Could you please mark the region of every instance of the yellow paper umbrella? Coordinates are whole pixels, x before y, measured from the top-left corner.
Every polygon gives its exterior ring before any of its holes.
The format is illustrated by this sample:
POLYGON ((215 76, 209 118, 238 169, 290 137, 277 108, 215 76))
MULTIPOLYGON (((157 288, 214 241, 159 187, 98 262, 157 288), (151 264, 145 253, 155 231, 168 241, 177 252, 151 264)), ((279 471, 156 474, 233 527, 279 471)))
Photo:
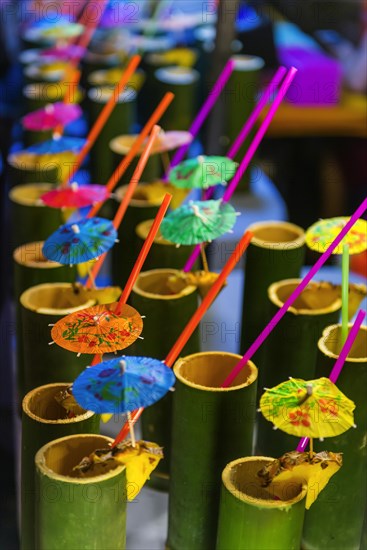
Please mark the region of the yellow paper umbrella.
MULTIPOLYGON (((322 253, 324 252, 350 219, 349 217, 337 217, 318 221, 309 228, 306 233, 306 244, 313 250, 322 253)), ((367 249, 367 221, 359 219, 347 234, 338 246, 334 249, 333 254, 343 254, 343 245, 348 245, 349 250, 349 254, 357 254, 367 249)))

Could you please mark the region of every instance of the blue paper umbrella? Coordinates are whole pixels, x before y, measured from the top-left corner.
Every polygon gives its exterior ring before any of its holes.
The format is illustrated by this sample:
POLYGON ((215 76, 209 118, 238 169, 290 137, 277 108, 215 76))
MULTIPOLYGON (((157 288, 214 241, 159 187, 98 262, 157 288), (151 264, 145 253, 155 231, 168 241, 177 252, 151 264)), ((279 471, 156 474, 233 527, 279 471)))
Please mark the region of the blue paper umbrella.
POLYGON ((112 248, 116 241, 117 237, 117 232, 112 222, 106 219, 93 217, 94 218, 85 218, 75 223, 63 225, 46 240, 43 247, 43 254, 47 259, 68 265, 83 263, 98 257, 112 248))
POLYGON ((91 410, 97 413, 127 413, 139 408, 152 405, 163 397, 175 383, 175 376, 172 370, 159 360, 146 357, 124 356, 111 360, 105 361, 95 366, 86 368, 73 383, 73 395, 80 406, 87 410, 91 410))
POLYGON ((37 143, 26 149, 25 152, 30 153, 37 155, 42 155, 55 154, 67 152, 71 152, 78 153, 82 148, 86 140, 80 138, 61 136, 57 136, 52 139, 37 143))

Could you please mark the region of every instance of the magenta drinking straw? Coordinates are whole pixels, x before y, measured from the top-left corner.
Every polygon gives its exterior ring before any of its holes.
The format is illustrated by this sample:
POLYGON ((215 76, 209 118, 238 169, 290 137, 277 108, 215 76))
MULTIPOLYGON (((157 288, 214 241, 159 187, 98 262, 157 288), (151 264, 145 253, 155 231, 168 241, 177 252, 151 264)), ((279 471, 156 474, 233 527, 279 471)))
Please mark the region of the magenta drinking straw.
MULTIPOLYGON (((292 67, 289 71, 282 84, 276 97, 267 114, 259 128, 242 161, 234 177, 227 187, 222 200, 225 202, 229 201, 232 195, 243 176, 267 130, 278 108, 293 80, 297 72, 296 68, 292 67)), ((183 269, 184 272, 189 272, 192 268, 200 254, 200 245, 197 245, 183 269)))
POLYGON ((229 387, 238 375, 242 369, 257 351, 265 340, 283 317, 290 307, 300 295, 314 276, 332 254, 332 253, 352 227, 367 209, 367 197, 364 200, 334 240, 310 270, 283 305, 277 312, 268 324, 250 347, 225 380, 222 387, 229 387))
MULTIPOLYGON (((363 310, 360 310, 358 314, 351 330, 340 353, 330 374, 329 379, 334 383, 336 383, 339 376, 349 353, 357 336, 362 323, 367 313, 363 310)), ((296 450, 299 452, 304 452, 307 446, 309 441, 309 437, 301 438, 296 450)))

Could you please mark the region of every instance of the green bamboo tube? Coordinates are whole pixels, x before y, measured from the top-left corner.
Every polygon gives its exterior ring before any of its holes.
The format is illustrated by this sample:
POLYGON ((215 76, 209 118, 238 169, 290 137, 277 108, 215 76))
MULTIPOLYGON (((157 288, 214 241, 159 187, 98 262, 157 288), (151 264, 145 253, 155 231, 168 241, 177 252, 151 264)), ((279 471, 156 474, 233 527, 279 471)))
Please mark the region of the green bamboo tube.
POLYGON ((170 91, 175 94, 175 100, 160 121, 161 126, 166 131, 180 130, 187 131, 191 124, 196 110, 198 87, 199 74, 196 70, 182 67, 171 66, 169 67, 158 69, 154 74, 155 81, 154 86, 155 93, 158 98, 163 97, 165 93, 170 91))
MULTIPOLYGON (((173 243, 164 239, 159 232, 155 238, 144 266, 145 271, 161 268, 182 269, 194 248, 193 246, 182 246, 178 247, 173 243)), ((147 220, 140 223, 135 229, 136 235, 136 242, 137 250, 139 251, 147 237, 154 220, 147 220)), ((196 262, 194 269, 199 268, 199 262, 196 262)))
POLYGON ((361 541, 360 546, 360 550, 367 550, 367 508, 366 506, 365 512, 364 523, 362 531, 361 541))
MULTIPOLYGON (((241 354, 246 351, 263 329, 268 313, 269 305, 267 293, 268 287, 273 283, 284 279, 300 277, 305 255, 305 237, 304 230, 299 226, 283 221, 266 221, 252 224, 247 228, 255 234, 246 253, 241 331, 241 354)), ((261 370, 264 346, 254 355, 254 361, 261 370)))
POLYGON ((33 388, 46 384, 61 381, 72 382, 90 362, 91 355, 83 355, 79 357, 71 352, 56 345, 49 345, 51 338, 51 331, 50 324, 54 324, 63 317, 70 313, 95 305, 95 300, 88 300, 79 293, 74 292, 72 285, 65 283, 48 283, 29 288, 20 296, 21 310, 21 320, 24 351, 23 372, 19 378, 24 381, 24 387, 20 389, 20 398, 33 388))
MULTIPOLYGON (((354 414, 356 429, 351 429, 336 437, 329 438, 322 444, 317 444, 318 448, 327 448, 329 452, 343 452, 343 466, 322 492, 320 496, 306 513, 303 540, 303 549, 310 550, 316 547, 321 550, 332 548, 336 550, 348 548, 348 550, 359 550, 362 535, 367 501, 367 450, 366 446, 367 436, 366 396, 367 378, 367 327, 362 325, 337 381, 338 388, 356 404, 354 414)), ((318 355, 316 377, 328 377, 341 349, 341 326, 335 324, 325 329, 318 343, 318 355)))
MULTIPOLYGON (((112 276, 113 284, 117 284, 123 287, 127 281, 136 259, 138 255, 135 243, 136 236, 135 231, 136 226, 141 222, 155 217, 158 211, 163 197, 159 196, 153 198, 148 196, 146 190, 150 184, 139 184, 130 202, 123 220, 118 230, 119 246, 113 247, 112 252, 112 276)), ((120 202, 126 192, 127 187, 123 186, 116 190, 117 200, 120 202)), ((115 205, 116 211, 119 206, 115 205)))
MULTIPOLYGON (((23 94, 26 100, 26 111, 29 112, 45 107, 47 104, 56 102, 63 101, 65 94, 68 89, 67 85, 59 82, 41 82, 39 83, 29 84, 24 87, 23 94)), ((80 104, 84 97, 84 92, 81 88, 77 88, 72 96, 72 100, 80 104)))
POLYGON ((221 473, 226 464, 237 457, 251 454, 255 412, 257 369, 251 361, 245 367, 230 388, 220 388, 223 381, 239 360, 239 355, 221 352, 195 354, 178 360, 174 368, 176 379, 173 408, 168 540, 167 546, 171 550, 185 550, 191 548, 203 550, 211 550, 215 547, 219 502, 221 473))
POLYGON ((57 230, 62 223, 62 217, 60 209, 53 209, 44 205, 40 200, 40 196, 54 188, 50 183, 34 183, 25 185, 17 185, 10 190, 9 197, 11 203, 12 221, 12 233, 11 237, 13 249, 27 243, 44 240, 57 230))
MULTIPOLYGON (((195 312, 198 306, 197 287, 192 285, 187 286, 183 283, 179 292, 173 293, 167 285, 170 276, 180 275, 179 271, 171 269, 156 269, 149 271, 145 271, 139 275, 130 298, 131 305, 146 316, 144 323, 144 340, 136 341, 128 352, 132 354, 164 359, 195 312)), ((160 489, 168 490, 169 480, 171 442, 171 426, 173 393, 168 393, 164 398, 154 405, 147 408, 142 415, 142 427, 143 439, 156 442, 164 448, 164 457, 151 475, 150 486, 160 489)), ((200 351, 200 344, 199 331, 196 330, 182 352, 185 355, 200 351)))
MULTIPOLYGON (((163 171, 161 158, 159 154, 151 154, 141 176, 141 180, 145 182, 151 182, 161 177, 163 171)), ((113 169, 117 168, 126 154, 126 147, 121 146, 120 140, 121 136, 120 135, 110 141, 109 147, 112 152, 113 164, 113 169)), ((121 178, 121 184, 128 184, 132 178, 141 156, 136 156, 132 161, 127 169, 121 178)))
POLYGON ((24 397, 22 405, 22 436, 21 459, 21 550, 36 550, 35 533, 35 467, 34 460, 36 452, 45 444, 57 438, 80 433, 99 433, 99 416, 90 411, 80 409, 74 418, 65 418, 65 410, 55 399, 55 395, 70 385, 63 383, 59 383, 42 386, 34 389, 24 397))
POLYGON ((59 174, 60 170, 58 164, 54 161, 49 160, 46 163, 35 157, 31 157, 28 155, 24 155, 23 151, 13 153, 8 157, 9 171, 9 178, 12 187, 17 185, 34 184, 47 182, 51 184, 58 184, 60 179, 59 174))
MULTIPOLYGON (((107 182, 112 174, 114 168, 113 155, 109 147, 109 143, 113 138, 122 133, 131 133, 136 115, 136 92, 131 88, 126 88, 120 95, 113 112, 107 121, 91 150, 90 162, 91 168, 91 178, 93 182, 102 184, 107 182)), ((88 91, 88 97, 90 120, 92 125, 113 93, 113 88, 105 86, 93 88, 88 91)))
POLYGON ((286 550, 299 550, 300 548, 305 509, 304 499, 307 491, 307 486, 296 483, 283 482, 282 484, 278 483, 277 494, 280 500, 275 500, 270 492, 262 487, 257 472, 272 460, 271 458, 255 456, 242 458, 233 461, 226 466, 222 475, 222 485, 216 550, 286 550))
MULTIPOLYGON (((225 134, 227 136, 229 143, 233 143, 240 131, 244 123, 248 118, 254 108, 256 99, 259 89, 259 79, 260 73, 264 66, 264 60, 258 57, 243 55, 235 55, 232 58, 235 63, 234 69, 226 87, 224 98, 226 115, 225 134)), ((235 158, 236 162, 240 162, 244 156, 251 142, 253 135, 251 132, 249 137, 245 140, 235 158)), ((248 168, 245 173, 237 189, 240 190, 247 190, 250 182, 250 168, 248 168)))
POLYGON ((94 72, 102 70, 107 70, 113 68, 123 67, 126 63, 126 55, 122 51, 120 54, 117 52, 108 52, 104 53, 92 51, 89 50, 82 60, 82 83, 87 89, 90 88, 90 77, 94 72))
POLYGON ((94 477, 82 478, 72 477, 73 473, 72 469, 86 456, 100 448, 105 448, 113 442, 111 438, 95 435, 81 434, 57 439, 43 446, 37 453, 35 458, 36 468, 36 538, 37 550, 69 550, 73 549, 84 550, 96 549, 111 550, 124 550, 126 546, 126 471, 124 466, 109 465, 103 473, 94 477))
POLYGON ((26 85, 28 84, 43 83, 59 83, 65 80, 66 75, 66 71, 67 65, 64 65, 64 69, 61 68, 61 63, 57 61, 53 62, 55 63, 49 62, 45 63, 38 60, 34 63, 31 63, 26 66, 23 71, 23 74, 26 85), (43 70, 45 66, 51 67, 53 65, 52 69, 48 71, 43 70))
MULTIPOLYGON (((336 295, 332 284, 323 282, 311 282, 289 309, 281 321, 268 337, 264 359, 259 372, 259 389, 266 387, 270 388, 286 380, 291 376, 307 380, 314 379, 315 375, 317 356, 317 343, 324 328, 329 325, 338 321, 341 309, 341 299, 336 295)), ((273 430, 272 423, 268 421, 260 414, 258 418, 257 445, 258 454, 263 454, 278 457, 296 447, 298 439, 279 430, 273 430)), ((288 279, 272 284, 268 290, 271 317, 280 309, 301 281, 300 279, 288 279)))

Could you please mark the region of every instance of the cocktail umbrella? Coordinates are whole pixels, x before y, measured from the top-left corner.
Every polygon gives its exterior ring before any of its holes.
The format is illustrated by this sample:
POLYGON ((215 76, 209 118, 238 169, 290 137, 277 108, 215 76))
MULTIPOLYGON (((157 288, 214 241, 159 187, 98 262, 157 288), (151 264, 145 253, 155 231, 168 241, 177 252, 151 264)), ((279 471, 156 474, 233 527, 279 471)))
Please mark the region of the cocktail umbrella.
POLYGON ((41 196, 41 199, 43 203, 52 208, 81 208, 96 204, 109 198, 110 194, 105 186, 93 184, 94 185, 79 185, 74 181, 70 186, 54 189, 41 196))
POLYGON ((96 258, 109 250, 115 244, 117 237, 117 232, 112 222, 109 220, 93 217, 95 218, 85 218, 75 223, 63 225, 46 240, 42 252, 46 258, 67 265, 72 265, 85 262, 96 258))
POLYGON ((174 185, 181 188, 191 188, 205 189, 220 184, 225 185, 235 175, 238 164, 226 157, 214 156, 199 156, 199 157, 185 161, 178 165, 169 172, 169 181, 174 185))
MULTIPOLYGON (((162 153, 171 151, 183 145, 191 143, 192 137, 189 132, 181 131, 170 131, 166 132, 160 132, 156 140, 152 150, 152 154, 162 153)), ((138 136, 129 134, 131 135, 122 135, 117 137, 110 143, 114 151, 122 155, 127 155, 135 142, 138 136)), ((147 138, 141 145, 139 150, 136 154, 141 155, 146 145, 147 138)))
POLYGON ((45 131, 54 129, 61 125, 65 126, 77 119, 82 115, 82 109, 77 104, 67 104, 63 102, 55 102, 57 103, 49 104, 43 108, 32 112, 23 117, 22 123, 25 128, 32 131, 45 131))
POLYGON ((72 152, 77 153, 81 150, 85 143, 85 140, 80 138, 60 136, 59 134, 54 134, 53 138, 33 145, 25 150, 25 152, 36 155, 42 157, 67 152, 72 152))
MULTIPOLYGON (((52 328, 51 335, 54 343, 70 351, 80 354, 99 354, 115 352, 127 348, 140 336, 143 326, 142 318, 136 310, 128 305, 124 305, 118 315, 114 313, 117 303, 103 305, 97 305, 68 315, 57 322, 52 328)), ((77 400, 77 395, 73 390, 73 395, 77 400)))
MULTIPOLYGON (((307 381, 300 379, 290 378, 289 380, 265 391, 260 400, 260 410, 266 419, 272 422, 274 426, 291 435, 302 437, 309 437, 311 442, 314 437, 320 438, 336 436, 355 426, 353 415, 355 404, 342 393, 333 382, 326 378, 320 378, 315 380, 307 381)), ((314 452, 310 444, 311 458, 314 452)))
MULTIPOLYGON (((348 313, 349 291, 349 254, 357 254, 367 249, 367 222, 360 218, 346 236, 334 250, 332 254, 342 254, 342 315, 341 346, 346 340, 348 332, 348 313)), ((329 245, 345 226, 350 219, 349 217, 337 217, 318 221, 309 228, 306 233, 306 244, 313 250, 323 253, 329 245)))
POLYGON ((46 48, 40 51, 39 55, 43 60, 48 61, 53 61, 57 60, 66 61, 71 61, 82 58, 85 52, 85 49, 73 44, 61 44, 54 47, 46 48))
POLYGON ((33 26, 26 31, 26 36, 27 40, 36 42, 43 41, 50 41, 54 42, 65 39, 75 38, 81 35, 84 30, 84 26, 80 24, 59 20, 57 24, 50 24, 50 22, 33 26))

